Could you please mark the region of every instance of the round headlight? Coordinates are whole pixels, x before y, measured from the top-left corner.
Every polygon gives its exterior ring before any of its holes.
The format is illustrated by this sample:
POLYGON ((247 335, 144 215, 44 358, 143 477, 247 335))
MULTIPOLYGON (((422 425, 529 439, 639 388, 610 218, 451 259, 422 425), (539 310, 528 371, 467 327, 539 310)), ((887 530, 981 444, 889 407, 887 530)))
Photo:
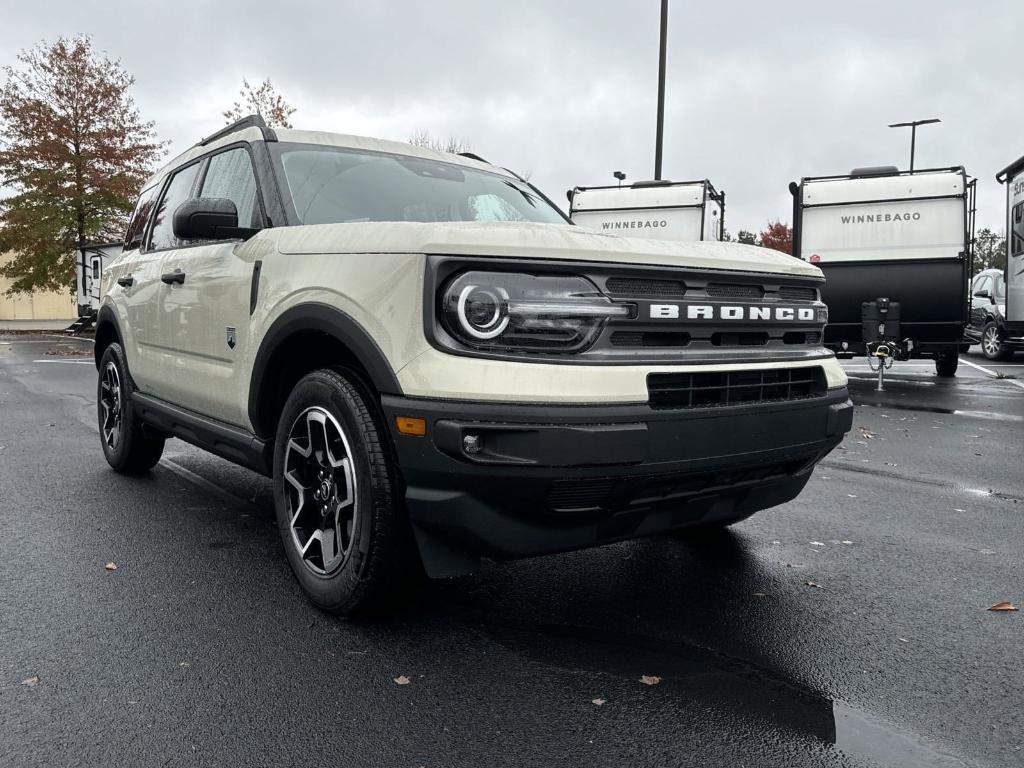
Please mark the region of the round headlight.
POLYGON ((460 292, 457 306, 458 318, 463 329, 468 333, 478 339, 491 339, 501 334, 507 327, 509 320, 507 309, 508 293, 500 287, 484 287, 473 285, 467 285, 460 292))

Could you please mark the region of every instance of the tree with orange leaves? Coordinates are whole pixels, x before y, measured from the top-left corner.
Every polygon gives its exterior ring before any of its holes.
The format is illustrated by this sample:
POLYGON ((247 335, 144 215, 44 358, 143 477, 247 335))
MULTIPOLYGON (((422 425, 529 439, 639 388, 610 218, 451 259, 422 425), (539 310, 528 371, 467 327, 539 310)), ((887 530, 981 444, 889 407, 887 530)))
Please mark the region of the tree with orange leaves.
POLYGON ((0 186, 10 187, 14 193, 0 201, 0 252, 13 251, 16 257, 3 268, 3 275, 13 279, 10 293, 69 288, 73 282, 75 249, 89 241, 118 239, 123 232, 140 186, 164 152, 164 144, 157 140, 153 123, 142 120, 129 91, 135 80, 117 62, 95 52, 87 35, 38 45, 17 56, 18 65, 4 67, 5 81, 0 87, 0 186))

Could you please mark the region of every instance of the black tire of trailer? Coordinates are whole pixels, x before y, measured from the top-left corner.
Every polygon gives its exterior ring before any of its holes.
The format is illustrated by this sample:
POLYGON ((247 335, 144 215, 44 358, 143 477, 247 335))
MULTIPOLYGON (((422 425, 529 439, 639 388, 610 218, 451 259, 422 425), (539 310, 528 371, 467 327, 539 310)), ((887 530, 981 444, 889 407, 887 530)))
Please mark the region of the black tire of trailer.
POLYGON ((936 371, 937 376, 945 378, 954 377, 958 368, 959 360, 959 346, 952 346, 947 349, 936 353, 935 359, 936 371))

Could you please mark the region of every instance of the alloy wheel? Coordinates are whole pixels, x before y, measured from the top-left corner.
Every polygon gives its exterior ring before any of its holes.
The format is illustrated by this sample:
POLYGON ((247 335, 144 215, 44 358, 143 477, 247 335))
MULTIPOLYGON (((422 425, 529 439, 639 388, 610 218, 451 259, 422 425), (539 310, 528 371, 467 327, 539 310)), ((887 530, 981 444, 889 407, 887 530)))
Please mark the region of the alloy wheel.
POLYGON ((984 332, 982 340, 982 347, 987 357, 994 357, 999 354, 1001 345, 998 328, 991 324, 984 332))
POLYGON ((121 440, 123 429, 123 392, 118 371, 113 361, 107 363, 104 369, 100 390, 100 404, 103 410, 102 436, 105 444, 110 450, 116 450, 121 440))
POLYGON ((284 478, 287 482, 286 495, 287 510, 292 540, 305 566, 318 575, 328 575, 338 570, 350 554, 358 526, 356 482, 351 456, 350 444, 342 427, 330 413, 321 407, 310 407, 298 415, 291 427, 284 457, 284 478))

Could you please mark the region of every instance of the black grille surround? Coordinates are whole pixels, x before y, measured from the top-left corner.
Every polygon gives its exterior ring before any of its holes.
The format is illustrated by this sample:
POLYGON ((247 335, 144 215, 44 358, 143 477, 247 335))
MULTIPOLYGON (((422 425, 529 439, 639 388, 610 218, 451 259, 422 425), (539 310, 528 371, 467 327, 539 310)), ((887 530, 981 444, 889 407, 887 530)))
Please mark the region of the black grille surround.
POLYGON ((715 372, 650 373, 647 377, 650 406, 655 409, 687 409, 797 401, 824 396, 828 389, 823 369, 819 366, 797 367, 715 372))
POLYGON ((573 365, 656 365, 755 363, 815 360, 833 356, 822 344, 824 304, 817 298, 823 279, 815 276, 598 262, 430 255, 424 282, 424 325, 428 342, 445 353, 474 357, 573 365), (478 350, 464 345, 447 334, 441 323, 440 297, 446 285, 463 271, 488 270, 543 275, 579 275, 592 282, 597 291, 630 310, 626 316, 610 318, 588 348, 572 353, 517 350, 513 347, 478 350), (698 305, 714 316, 687 316, 690 305, 698 305), (776 310, 800 314, 800 318, 776 315, 776 310), (659 313, 661 307, 676 313, 674 317, 659 313), (724 307, 741 315, 722 315, 724 307), (797 300, 796 295, 805 296, 814 300, 797 300))

